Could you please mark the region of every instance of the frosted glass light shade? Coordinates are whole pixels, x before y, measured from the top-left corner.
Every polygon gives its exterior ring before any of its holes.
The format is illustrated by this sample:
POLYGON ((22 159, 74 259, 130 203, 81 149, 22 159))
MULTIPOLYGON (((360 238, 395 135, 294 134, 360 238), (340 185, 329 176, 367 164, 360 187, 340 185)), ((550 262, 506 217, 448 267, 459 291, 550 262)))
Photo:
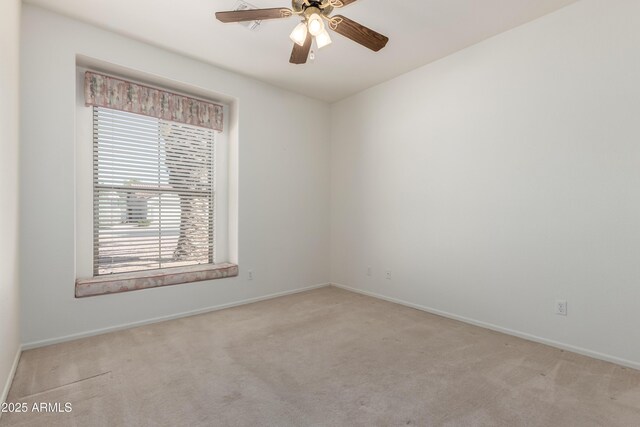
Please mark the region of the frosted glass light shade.
POLYGON ((309 17, 308 26, 309 33, 314 36, 316 36, 321 33, 324 29, 324 24, 322 19, 319 15, 314 13, 309 17))
POLYGON ((294 29, 290 35, 292 41, 300 46, 304 45, 307 35, 307 26, 305 22, 300 22, 294 29))
POLYGON ((332 41, 326 29, 324 29, 321 33, 316 36, 316 42, 318 49, 320 49, 332 43, 332 41))

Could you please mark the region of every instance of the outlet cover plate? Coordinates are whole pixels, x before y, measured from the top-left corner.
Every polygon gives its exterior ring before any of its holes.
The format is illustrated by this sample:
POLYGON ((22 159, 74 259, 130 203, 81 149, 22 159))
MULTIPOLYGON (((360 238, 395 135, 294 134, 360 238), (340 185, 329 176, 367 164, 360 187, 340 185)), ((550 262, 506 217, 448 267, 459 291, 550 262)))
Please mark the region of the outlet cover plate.
POLYGON ((565 300, 556 300, 555 307, 555 314, 563 316, 567 316, 568 313, 567 308, 567 301, 565 300))

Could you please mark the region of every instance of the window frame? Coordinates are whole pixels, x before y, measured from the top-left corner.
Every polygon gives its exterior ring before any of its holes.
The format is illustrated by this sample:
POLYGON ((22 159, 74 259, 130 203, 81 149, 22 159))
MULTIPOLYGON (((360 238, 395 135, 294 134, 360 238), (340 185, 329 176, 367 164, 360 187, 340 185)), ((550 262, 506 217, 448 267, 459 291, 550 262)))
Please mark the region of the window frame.
MULTIPOLYGON (((86 67, 76 66, 76 141, 75 153, 76 157, 75 190, 75 261, 76 297, 90 296, 118 292, 228 277, 238 276, 238 268, 231 249, 232 241, 231 229, 233 212, 230 202, 230 159, 231 151, 229 133, 229 113, 231 109, 228 103, 216 101, 224 107, 224 132, 216 132, 214 145, 215 171, 215 184, 214 223, 215 235, 214 242, 215 264, 200 264, 188 267, 168 267, 159 269, 94 276, 93 223, 93 108, 84 105, 84 73, 90 69, 86 67), (100 283, 99 290, 94 284, 100 283), (159 281, 157 277, 166 277, 159 281)), ((173 89, 170 85, 154 85, 134 78, 126 77, 127 79, 189 96, 195 94, 173 89)), ((213 98, 196 92, 195 97, 204 99, 213 98)))

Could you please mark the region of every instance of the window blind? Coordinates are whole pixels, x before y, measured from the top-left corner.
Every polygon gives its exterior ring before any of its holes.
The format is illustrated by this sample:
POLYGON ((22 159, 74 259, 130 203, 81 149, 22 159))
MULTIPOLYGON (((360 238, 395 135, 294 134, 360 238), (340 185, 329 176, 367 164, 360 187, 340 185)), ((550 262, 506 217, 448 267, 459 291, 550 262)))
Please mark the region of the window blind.
POLYGON ((99 275, 210 263, 214 263, 215 142, 213 130, 117 110, 93 106, 94 214, 94 275, 99 275))

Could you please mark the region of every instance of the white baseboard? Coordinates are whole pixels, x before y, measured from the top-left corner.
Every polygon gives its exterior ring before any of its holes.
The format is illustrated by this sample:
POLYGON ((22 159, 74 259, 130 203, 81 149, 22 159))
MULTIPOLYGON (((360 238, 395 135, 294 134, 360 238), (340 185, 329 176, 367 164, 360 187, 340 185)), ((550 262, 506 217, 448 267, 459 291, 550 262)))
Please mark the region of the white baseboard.
POLYGON ((546 345, 580 354, 586 356, 638 370, 640 370, 640 363, 610 355, 544 338, 481 321, 464 317, 425 306, 412 303, 373 292, 363 290, 336 283, 332 283, 333 286, 346 290, 409 307, 437 315, 477 326, 546 345))
MULTIPOLYGON (((0 397, 0 404, 6 402, 7 397, 15 375, 20 358, 22 352, 22 348, 18 347, 12 366, 3 388, 2 393, 0 397)), ((0 410, 0 418, 2 414, 0 410)))
POLYGON ((266 295, 262 296, 209 307, 201 309, 153 318, 141 321, 128 323, 105 328, 97 329, 50 339, 49 339, 22 344, 22 349, 26 350, 69 341, 102 334, 169 320, 197 315, 229 308, 294 294, 324 287, 330 286, 332 284, 326 283, 266 295))

